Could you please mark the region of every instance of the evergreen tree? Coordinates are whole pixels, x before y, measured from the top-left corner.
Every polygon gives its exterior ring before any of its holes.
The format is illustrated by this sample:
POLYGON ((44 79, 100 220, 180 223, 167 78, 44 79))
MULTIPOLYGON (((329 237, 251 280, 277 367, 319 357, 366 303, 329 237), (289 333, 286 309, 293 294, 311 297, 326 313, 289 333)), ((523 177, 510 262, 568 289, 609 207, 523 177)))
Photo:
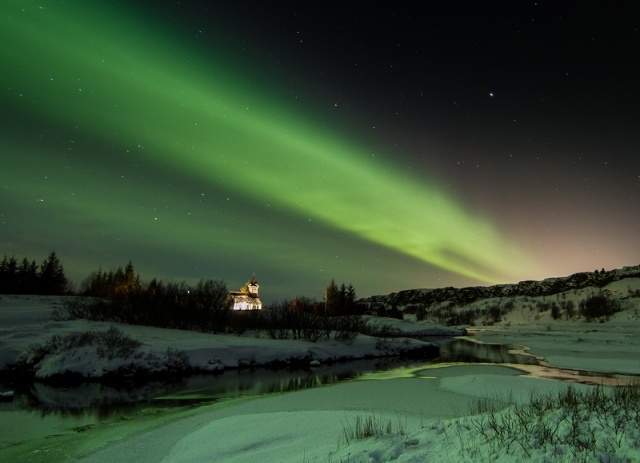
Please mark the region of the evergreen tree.
POLYGON ((354 287, 350 284, 347 288, 346 297, 346 309, 349 314, 356 314, 360 311, 358 306, 356 292, 354 287))
POLYGON ((28 262, 27 258, 24 258, 17 270, 17 291, 21 294, 32 294, 37 291, 38 283, 38 268, 35 261, 28 262))
POLYGON ((111 292, 115 295, 121 295, 126 294, 126 285, 124 273, 122 267, 118 267, 112 277, 111 292))
POLYGON ((16 293, 17 273, 17 268, 18 264, 16 258, 14 257, 9 258, 5 255, 3 259, 0 263, 0 293, 7 294, 11 294, 16 293))
POLYGON ((336 312, 338 314, 343 315, 347 313, 347 287, 344 282, 341 285, 339 290, 338 305, 336 312))
POLYGON ((0 263, 0 293, 9 294, 39 294, 38 267, 34 261, 30 262, 25 258, 19 263, 15 257, 10 258, 5 255, 3 259, 0 263))
POLYGON ((55 252, 52 251, 49 255, 43 262, 40 268, 40 272, 38 276, 39 282, 39 293, 46 295, 61 295, 66 293, 68 289, 68 281, 66 277, 61 263, 55 252))
POLYGON ((130 260, 124 270, 124 279, 126 287, 126 292, 129 294, 141 291, 141 284, 139 274, 134 273, 134 269, 131 261, 130 260))
POLYGON ((325 315, 335 315, 338 308, 339 300, 339 290, 333 278, 325 291, 325 315))
POLYGON ((7 280, 8 258, 6 254, 5 254, 3 258, 0 262, 0 294, 6 294, 7 280))

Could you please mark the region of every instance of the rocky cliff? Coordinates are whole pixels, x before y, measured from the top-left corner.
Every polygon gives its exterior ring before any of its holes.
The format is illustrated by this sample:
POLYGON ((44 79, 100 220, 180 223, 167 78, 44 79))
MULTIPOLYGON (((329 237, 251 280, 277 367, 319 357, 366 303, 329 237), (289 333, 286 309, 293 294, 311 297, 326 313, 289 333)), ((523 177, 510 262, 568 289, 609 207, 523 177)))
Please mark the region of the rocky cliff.
POLYGON ((551 278, 540 281, 524 281, 514 284, 506 284, 483 287, 473 287, 459 288, 449 287, 434 289, 411 289, 385 295, 372 296, 361 300, 370 310, 380 310, 401 309, 413 306, 428 307, 445 303, 458 306, 472 303, 484 299, 525 296, 529 297, 550 296, 575 289, 581 289, 589 287, 601 288, 613 282, 627 278, 640 278, 640 265, 607 271, 582 272, 565 277, 551 278))

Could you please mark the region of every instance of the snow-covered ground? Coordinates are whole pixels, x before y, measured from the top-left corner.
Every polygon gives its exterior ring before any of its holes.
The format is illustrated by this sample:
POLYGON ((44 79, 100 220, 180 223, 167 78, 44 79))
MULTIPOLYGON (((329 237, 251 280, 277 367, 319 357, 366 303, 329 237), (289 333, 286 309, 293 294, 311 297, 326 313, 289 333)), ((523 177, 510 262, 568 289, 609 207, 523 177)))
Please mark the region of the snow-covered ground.
MULTIPOLYGON (((526 375, 512 367, 491 365, 456 365, 376 374, 351 382, 246 400, 238 400, 156 414, 151 411, 130 421, 112 422, 80 431, 69 431, 41 442, 0 448, 0 461, 163 462, 327 462, 518 461, 640 461, 640 417, 625 423, 622 429, 613 418, 595 414, 583 417, 576 429, 593 438, 595 450, 577 454, 566 437, 574 427, 570 419, 556 411, 543 417, 564 440, 550 444, 526 435, 503 446, 497 438, 484 439, 492 434, 490 419, 500 420, 518 411, 513 406, 500 414, 470 412, 479 399, 487 398, 496 405, 504 401, 527 404, 532 394, 554 394, 568 387, 566 382, 526 375), (353 438, 358 424, 369 423, 381 435, 364 439, 353 438)), ((473 338, 485 342, 513 343, 528 348, 531 354, 543 356, 550 366, 640 375, 640 322, 632 305, 606 323, 560 322, 540 318, 527 320, 528 309, 516 310, 506 320, 492 327, 474 329, 473 338)), ((347 353, 363 354, 376 348, 376 342, 363 337, 350 345, 333 342, 301 348, 299 342, 274 341, 252 337, 221 337, 139 327, 117 326, 143 343, 146 349, 162 352, 168 347, 184 349, 193 363, 205 365, 214 357, 227 366, 253 360, 258 363, 272 359, 311 354, 320 361, 347 353)), ((0 312, 6 315, 0 329, 0 365, 12 361, 33 343, 54 333, 106 329, 111 324, 99 325, 81 321, 52 322, 43 311, 51 301, 44 298, 0 298, 0 312)), ((593 390, 594 386, 575 384, 577 390, 593 390)), ((74 357, 59 358, 58 369, 74 357)), ((423 322, 416 329, 433 327, 423 322)))
MULTIPOLYGON (((383 342, 374 337, 360 335, 349 341, 326 340, 314 342, 302 340, 272 340, 264 333, 248 333, 242 336, 209 334, 197 332, 156 328, 115 323, 80 320, 57 321, 50 318, 54 306, 63 304, 64 298, 29 296, 2 296, 0 302, 0 369, 25 359, 34 370, 36 378, 45 379, 61 373, 72 373, 91 378, 98 378, 119 370, 161 372, 167 368, 167 357, 183 357, 193 369, 205 371, 215 371, 246 366, 263 366, 275 361, 302 360, 308 364, 329 361, 388 356, 420 348, 429 348, 431 343, 407 337, 390 339, 383 342), (63 341, 67 337, 89 332, 104 333, 112 328, 141 343, 139 347, 134 348, 130 355, 96 355, 96 342, 79 345, 63 341), (53 334, 62 338, 52 348, 50 340, 53 334)), ((463 331, 429 324, 423 326, 431 335, 457 335, 463 331)))

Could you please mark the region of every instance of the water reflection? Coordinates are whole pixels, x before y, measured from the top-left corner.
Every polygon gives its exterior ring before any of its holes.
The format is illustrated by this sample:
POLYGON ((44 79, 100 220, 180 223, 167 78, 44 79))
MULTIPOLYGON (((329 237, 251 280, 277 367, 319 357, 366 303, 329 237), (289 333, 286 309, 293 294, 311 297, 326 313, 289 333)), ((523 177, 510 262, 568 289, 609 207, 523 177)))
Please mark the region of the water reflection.
POLYGON ((328 385, 357 378, 366 374, 400 368, 415 368, 426 364, 463 362, 480 363, 508 363, 526 365, 536 364, 535 357, 509 352, 509 346, 473 342, 467 339, 435 339, 440 348, 440 357, 431 362, 421 360, 375 359, 359 360, 322 366, 308 370, 231 370, 219 375, 195 375, 169 382, 152 381, 144 383, 109 385, 95 382, 81 384, 74 387, 60 388, 37 382, 18 388, 11 404, 3 404, 0 410, 25 410, 43 415, 56 414, 62 416, 94 416, 96 420, 103 421, 135 413, 143 408, 180 406, 214 402, 219 400, 286 392, 328 385))
POLYGON ((37 382, 17 388, 13 401, 0 407, 0 412, 21 410, 45 416, 53 414, 61 416, 91 416, 98 421, 106 421, 135 413, 145 408, 193 405, 214 402, 218 400, 277 393, 328 385, 355 378, 368 373, 404 367, 415 367, 425 363, 420 361, 403 361, 396 359, 369 359, 334 364, 307 370, 231 370, 219 375, 195 375, 169 382, 155 381, 117 384, 85 383, 72 387, 61 388, 37 382))
POLYGON ((509 363, 523 365, 536 365, 538 362, 534 356, 511 352, 512 347, 508 345, 479 343, 468 339, 448 339, 439 343, 440 347, 440 356, 435 361, 436 363, 449 362, 454 363, 458 362, 479 363, 509 363))
POLYGON ((98 421, 103 421, 115 416, 119 417, 130 412, 161 391, 171 389, 171 384, 159 382, 151 382, 142 384, 113 386, 95 382, 80 384, 72 387, 61 388, 37 382, 24 389, 19 389, 16 393, 12 404, 15 409, 29 411, 43 416, 54 414, 62 416, 83 416, 87 414, 93 415, 98 421))

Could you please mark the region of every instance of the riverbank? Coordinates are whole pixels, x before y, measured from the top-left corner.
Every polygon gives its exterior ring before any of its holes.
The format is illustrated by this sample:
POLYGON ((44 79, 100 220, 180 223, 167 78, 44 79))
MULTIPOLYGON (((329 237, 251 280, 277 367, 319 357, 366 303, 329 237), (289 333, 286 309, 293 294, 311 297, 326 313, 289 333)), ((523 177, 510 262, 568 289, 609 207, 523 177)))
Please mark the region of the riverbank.
MULTIPOLYGON (((318 364, 366 358, 396 356, 431 358, 437 356, 437 346, 425 340, 399 336, 385 339, 361 334, 345 340, 333 339, 314 342, 297 339, 273 340, 263 332, 247 333, 239 336, 157 328, 152 327, 82 320, 52 320, 51 315, 56 306, 64 303, 64 298, 24 296, 1 296, 0 301, 0 370, 19 369, 36 379, 52 381, 60 378, 69 380, 147 377, 192 374, 196 372, 219 372, 229 369, 253 367, 290 367, 306 368, 318 364)), ((431 325, 424 327, 433 335, 457 335, 465 331, 431 325)))
POLYGON ((569 321, 565 320, 553 320, 549 313, 540 314, 536 319, 526 317, 526 310, 517 310, 505 315, 502 321, 491 326, 468 327, 469 338, 485 343, 505 344, 512 345, 515 351, 520 350, 539 357, 544 365, 577 370, 585 370, 604 373, 628 375, 640 375, 640 316, 637 307, 629 309, 613 314, 608 321, 600 322, 587 322, 581 319, 569 321))

